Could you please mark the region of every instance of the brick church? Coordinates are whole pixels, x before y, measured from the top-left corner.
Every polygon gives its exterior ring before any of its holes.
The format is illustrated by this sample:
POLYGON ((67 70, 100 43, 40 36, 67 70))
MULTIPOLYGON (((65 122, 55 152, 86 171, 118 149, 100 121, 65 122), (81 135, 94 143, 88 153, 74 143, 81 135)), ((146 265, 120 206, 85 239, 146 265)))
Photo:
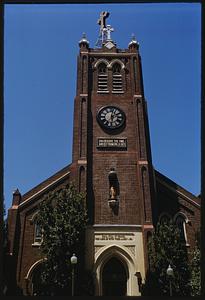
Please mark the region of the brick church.
POLYGON ((126 49, 119 49, 111 37, 112 27, 106 24, 109 12, 102 12, 98 21, 100 27, 97 48, 90 48, 85 34, 80 41, 77 68, 77 89, 74 106, 73 145, 72 163, 38 185, 22 196, 17 189, 13 194, 13 200, 8 215, 9 253, 12 263, 12 273, 19 288, 23 290, 24 295, 34 295, 33 278, 42 261, 40 253, 41 233, 35 221, 38 211, 39 204, 45 194, 52 190, 56 190, 72 181, 79 191, 86 191, 87 205, 90 223, 86 231, 86 268, 95 273, 95 295, 109 295, 107 286, 115 288, 116 284, 121 287, 121 295, 136 296, 140 295, 140 281, 144 281, 147 268, 147 238, 156 223, 164 218, 171 218, 179 227, 183 238, 188 249, 192 249, 195 244, 195 235, 200 226, 200 199, 189 192, 153 168, 151 154, 147 109, 147 105, 144 94, 141 59, 139 52, 139 45, 134 36, 126 49))

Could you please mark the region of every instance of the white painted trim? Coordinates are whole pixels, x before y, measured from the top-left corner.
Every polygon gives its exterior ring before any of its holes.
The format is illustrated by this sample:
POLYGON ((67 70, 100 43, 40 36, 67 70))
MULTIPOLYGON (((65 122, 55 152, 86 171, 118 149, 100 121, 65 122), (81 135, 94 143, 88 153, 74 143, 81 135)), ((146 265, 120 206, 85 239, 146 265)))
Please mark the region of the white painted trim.
POLYGON ((112 94, 124 94, 124 91, 112 91, 112 94))
POLYGON ((179 211, 179 212, 176 213, 173 218, 174 222, 175 222, 177 217, 180 216, 183 218, 185 219, 183 220, 187 223, 191 222, 190 221, 187 216, 184 212, 179 211))
POLYGON ((97 93, 102 94, 108 94, 109 92, 109 90, 97 90, 97 93))
POLYGON ((32 222, 34 222, 36 217, 39 212, 39 209, 36 211, 35 212, 32 216, 30 220, 32 222))
POLYGON ((33 271, 36 267, 38 265, 42 263, 45 259, 46 258, 41 258, 43 259, 40 259, 33 264, 29 269, 25 278, 25 280, 28 280, 30 277, 33 271))
POLYGON ((78 164, 87 164, 87 160, 78 160, 78 164))
POLYGON ((148 161, 146 160, 140 161, 139 159, 138 164, 141 165, 148 165, 148 161))
POLYGON ((102 58, 98 60, 97 61, 94 66, 94 68, 97 68, 99 64, 104 63, 108 68, 109 63, 106 59, 102 58))
POLYGON ((113 60, 109 63, 108 68, 110 68, 111 69, 114 64, 117 63, 121 66, 122 70, 123 68, 124 70, 125 66, 121 60, 119 59, 115 59, 113 60))
POLYGON ((70 171, 68 172, 59 178, 49 184, 45 187, 41 189, 41 190, 37 192, 27 199, 21 203, 20 202, 19 207, 21 207, 25 205, 25 203, 26 203, 37 196, 44 191, 54 184, 56 183, 65 177, 70 174, 70 171))
POLYGON ((176 221, 177 217, 181 217, 183 220, 183 227, 184 235, 186 246, 189 246, 188 239, 187 239, 186 224, 189 223, 189 220, 187 216, 182 212, 177 212, 179 213, 176 213, 173 219, 173 220, 176 225, 176 221))

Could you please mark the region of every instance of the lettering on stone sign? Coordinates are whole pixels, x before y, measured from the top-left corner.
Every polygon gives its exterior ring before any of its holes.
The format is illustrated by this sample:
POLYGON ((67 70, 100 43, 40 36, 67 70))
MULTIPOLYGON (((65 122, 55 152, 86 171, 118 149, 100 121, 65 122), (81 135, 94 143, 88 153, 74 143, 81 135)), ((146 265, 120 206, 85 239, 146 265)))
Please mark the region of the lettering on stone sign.
POLYGON ((102 240, 100 241, 104 240, 102 241, 111 240, 124 240, 122 241, 127 240, 132 240, 132 237, 124 234, 98 234, 100 235, 96 235, 95 240, 102 240))
POLYGON ((127 139, 125 138, 112 139, 110 138, 111 139, 102 138, 98 138, 97 143, 97 148, 111 148, 126 149, 127 147, 127 139))

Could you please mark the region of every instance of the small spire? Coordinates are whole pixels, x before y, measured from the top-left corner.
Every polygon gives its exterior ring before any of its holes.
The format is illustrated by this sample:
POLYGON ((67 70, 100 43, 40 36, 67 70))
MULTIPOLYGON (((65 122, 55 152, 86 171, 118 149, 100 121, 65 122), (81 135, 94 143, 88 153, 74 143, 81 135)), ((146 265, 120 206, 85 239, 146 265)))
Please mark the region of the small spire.
POLYGON ((13 191, 13 195, 17 195, 20 194, 18 187, 17 189, 13 191))
POLYGON ((80 44, 84 43, 88 45, 89 45, 89 41, 87 40, 85 32, 83 32, 82 37, 83 38, 79 41, 79 45, 82 45, 80 44))
POLYGON ((18 206, 20 204, 21 200, 21 192, 20 194, 18 187, 17 189, 13 191, 13 195, 12 206, 16 206, 17 205, 18 206))
POLYGON ((132 37, 131 41, 128 45, 129 47, 132 46, 136 46, 134 47, 139 48, 139 44, 136 39, 135 35, 132 33, 132 37))

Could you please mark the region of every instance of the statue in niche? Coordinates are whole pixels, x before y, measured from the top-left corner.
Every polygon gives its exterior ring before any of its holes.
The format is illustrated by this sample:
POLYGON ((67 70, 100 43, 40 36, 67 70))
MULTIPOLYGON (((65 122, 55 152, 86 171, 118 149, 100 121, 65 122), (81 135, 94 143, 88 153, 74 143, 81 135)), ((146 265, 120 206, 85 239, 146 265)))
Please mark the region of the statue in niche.
POLYGON ((110 188, 110 199, 116 199, 116 191, 114 187, 112 185, 110 188))

